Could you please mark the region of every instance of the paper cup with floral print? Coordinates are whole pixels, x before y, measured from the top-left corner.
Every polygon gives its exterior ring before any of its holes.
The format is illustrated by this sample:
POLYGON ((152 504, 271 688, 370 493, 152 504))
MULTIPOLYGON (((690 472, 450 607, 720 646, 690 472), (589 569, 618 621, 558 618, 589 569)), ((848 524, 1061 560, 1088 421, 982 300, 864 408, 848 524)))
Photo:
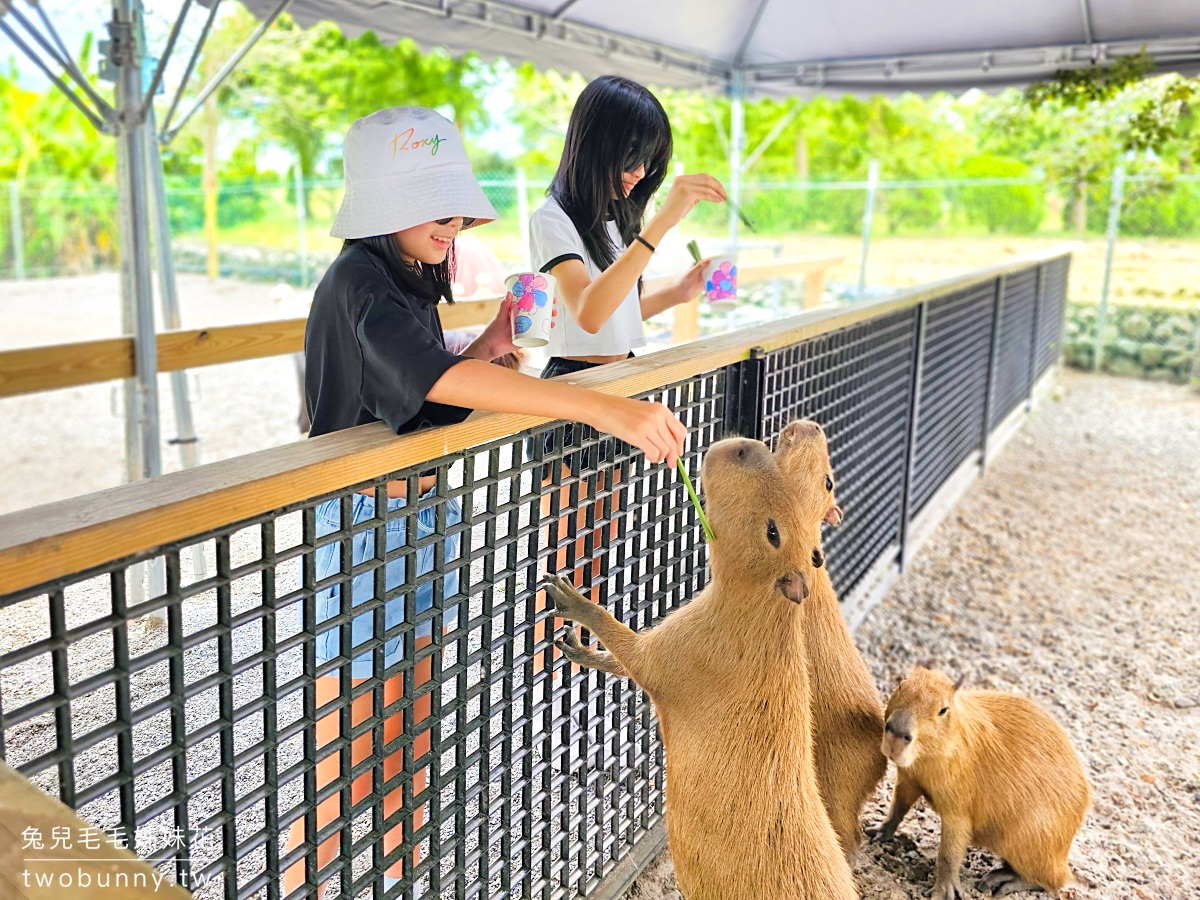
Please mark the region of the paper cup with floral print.
POLYGON ((553 275, 537 272, 523 272, 508 276, 505 280, 508 297, 514 304, 512 322, 512 340, 516 346, 524 348, 542 347, 548 345, 553 324, 553 313, 557 283, 553 275))
POLYGON ((703 271, 706 295, 711 309, 716 312, 727 312, 735 308, 737 301, 737 268, 735 260, 728 257, 717 257, 712 259, 703 271))

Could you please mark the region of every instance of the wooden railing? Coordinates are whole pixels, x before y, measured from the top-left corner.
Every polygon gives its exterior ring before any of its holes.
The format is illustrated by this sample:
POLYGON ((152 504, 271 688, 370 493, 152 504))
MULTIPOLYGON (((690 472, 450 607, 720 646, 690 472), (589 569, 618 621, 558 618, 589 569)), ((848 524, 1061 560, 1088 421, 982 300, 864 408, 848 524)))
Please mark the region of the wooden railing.
MULTIPOLYGON (((135 377, 134 342, 129 336, 47 346, 0 351, 0 398, 135 377)), ((218 327, 161 332, 157 338, 159 372, 169 372, 303 351, 305 319, 296 318, 218 327)), ((805 277, 805 308, 818 305, 825 270, 841 261, 840 257, 814 256, 740 266, 740 285, 748 285, 786 278, 805 277)), ((500 297, 496 296, 441 305, 438 311, 445 329, 471 328, 487 324, 495 316, 500 297)), ((676 343, 696 337, 700 304, 695 301, 678 309, 676 343)), ((670 278, 647 279, 646 287, 652 289, 667 285, 670 278)))
MULTIPOLYGON (((292 504, 521 431, 548 420, 533 416, 476 412, 463 423, 396 437, 383 423, 375 423, 26 510, 0 516, 0 594, 20 590, 292 504)), ((571 381, 612 395, 633 396, 749 357, 752 349, 770 351, 893 312, 911 308, 929 299, 994 280, 999 276, 1066 255, 1070 246, 1056 248, 873 301, 819 309, 716 337, 689 343, 568 377, 571 381)))

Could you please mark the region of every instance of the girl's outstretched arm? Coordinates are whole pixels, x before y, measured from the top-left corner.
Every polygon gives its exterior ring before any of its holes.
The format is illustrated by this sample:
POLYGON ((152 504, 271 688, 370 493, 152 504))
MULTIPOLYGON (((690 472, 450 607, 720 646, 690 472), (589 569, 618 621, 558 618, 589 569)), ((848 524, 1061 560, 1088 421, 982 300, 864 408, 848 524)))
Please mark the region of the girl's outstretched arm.
POLYGON ((672 465, 683 451, 686 429, 665 405, 614 396, 553 380, 542 380, 474 359, 465 359, 447 370, 428 392, 427 399, 439 403, 506 413, 524 414, 583 422, 641 449, 649 461, 655 463, 665 461, 672 465))

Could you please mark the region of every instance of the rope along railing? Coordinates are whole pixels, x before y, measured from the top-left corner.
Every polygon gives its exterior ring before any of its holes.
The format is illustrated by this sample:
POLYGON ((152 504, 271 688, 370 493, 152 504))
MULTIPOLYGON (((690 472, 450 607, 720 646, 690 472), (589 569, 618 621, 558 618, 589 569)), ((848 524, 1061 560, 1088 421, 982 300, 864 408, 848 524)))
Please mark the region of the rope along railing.
MULTIPOLYGON (((568 572, 634 630, 648 629, 695 594, 707 580, 701 527, 675 471, 585 427, 492 414, 453 427, 396 438, 373 425, 0 519, 0 749, 7 763, 206 898, 353 897, 572 897, 611 888, 611 874, 661 832, 665 764, 649 702, 630 682, 570 667, 552 648, 554 628, 535 585, 547 569, 568 572), (130 570, 148 560, 165 568, 165 592, 134 606, 130 570), (190 548, 198 544, 208 558, 207 577, 194 577, 190 548), (409 502, 388 500, 388 482, 406 483, 409 502), (165 628, 145 614, 165 609, 165 628), (422 476, 436 484, 418 498, 422 476)), ((685 463, 694 478, 705 448, 732 432, 772 441, 784 424, 801 414, 821 420, 829 434, 846 523, 830 534, 830 571, 849 611, 861 603, 873 572, 900 564, 908 528, 952 474, 981 455, 993 426, 1014 416, 1058 356, 1069 257, 1061 250, 865 305, 820 311, 589 372, 578 380, 611 392, 661 399, 676 410, 689 432, 685 463)))

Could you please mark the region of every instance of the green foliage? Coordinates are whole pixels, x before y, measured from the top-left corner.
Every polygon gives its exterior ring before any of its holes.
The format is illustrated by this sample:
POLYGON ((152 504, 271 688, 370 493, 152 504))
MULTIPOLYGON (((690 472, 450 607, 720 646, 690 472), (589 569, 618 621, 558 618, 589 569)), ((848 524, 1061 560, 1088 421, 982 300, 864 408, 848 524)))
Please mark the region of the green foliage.
MULTIPOLYGON (((371 31, 351 40, 327 22, 303 30, 285 15, 263 38, 232 77, 226 106, 231 114, 252 121, 261 136, 291 150, 300 161, 303 174, 311 178, 324 151, 337 145, 354 119, 393 105, 421 105, 442 110, 462 129, 486 125, 482 96, 491 72, 473 52, 456 58, 441 50, 424 53, 408 38, 386 47, 371 31)), ((230 35, 244 33, 250 26, 249 14, 240 10, 223 21, 217 43, 231 43, 230 35)))
MULTIPOLYGON (((116 263, 115 141, 98 133, 57 89, 37 93, 20 86, 15 63, 11 59, 6 71, 0 71, 0 167, 0 180, 18 182, 26 267, 31 272, 46 270, 86 271, 116 263)), ((79 59, 84 72, 93 70, 91 34, 84 37, 79 59)), ((0 235, 0 256, 7 266, 13 240, 6 223, 0 235)))
MULTIPOLYGON (((1126 183, 1120 220, 1120 233, 1127 236, 1170 237, 1184 237, 1200 235, 1200 184, 1193 181, 1178 181, 1170 177, 1160 176, 1126 183)), ((1111 190, 1107 184, 1101 184, 1092 189, 1087 214, 1089 231, 1102 234, 1107 226, 1111 190)))
MULTIPOLYGON (((217 220, 219 229, 232 228, 244 223, 259 221, 266 214, 268 203, 282 197, 290 204, 295 204, 291 180, 284 191, 278 174, 260 171, 257 166, 257 146, 253 141, 242 140, 219 170, 217 220)), ((180 174, 165 174, 167 186, 169 223, 173 233, 177 234, 200 229, 204 221, 203 187, 199 173, 187 172, 180 174)))
POLYGON ((1119 59, 1105 66, 1094 66, 1079 70, 1060 70, 1050 79, 1030 85, 1023 95, 1030 109, 1035 112, 1045 108, 1052 114, 1064 109, 1096 115, 1113 125, 1122 151, 1162 153, 1183 144, 1184 153, 1200 161, 1200 143, 1195 140, 1191 105, 1200 95, 1198 82, 1175 75, 1147 78, 1154 68, 1154 60, 1143 51, 1137 54, 1119 59))
POLYGON ((1144 79, 1154 68, 1154 60, 1143 50, 1136 54, 1120 58, 1105 66, 1093 65, 1085 69, 1057 70, 1050 79, 1032 84, 1025 90, 1025 98, 1031 108, 1036 110, 1047 104, 1057 104, 1082 109, 1093 103, 1110 100, 1126 88, 1144 79))
MULTIPOLYGON (((1039 184, 1004 184, 962 188, 960 198, 967 220, 973 224, 985 226, 992 233, 1028 234, 1037 230, 1045 215, 1044 188, 1039 184)), ((1013 179, 1029 177, 1029 167, 1017 160, 989 154, 980 154, 965 161, 961 169, 962 177, 972 179, 1013 179)))

